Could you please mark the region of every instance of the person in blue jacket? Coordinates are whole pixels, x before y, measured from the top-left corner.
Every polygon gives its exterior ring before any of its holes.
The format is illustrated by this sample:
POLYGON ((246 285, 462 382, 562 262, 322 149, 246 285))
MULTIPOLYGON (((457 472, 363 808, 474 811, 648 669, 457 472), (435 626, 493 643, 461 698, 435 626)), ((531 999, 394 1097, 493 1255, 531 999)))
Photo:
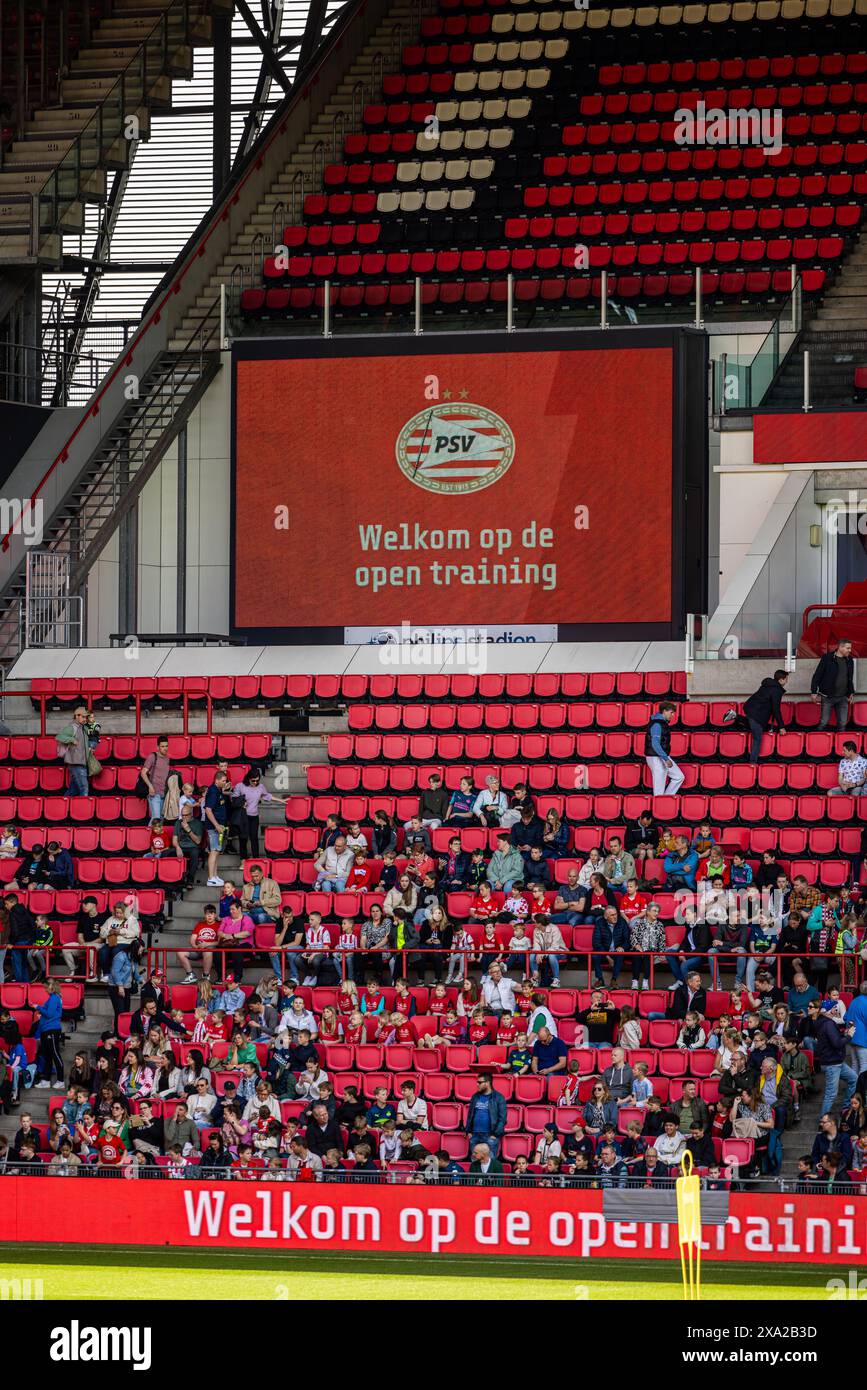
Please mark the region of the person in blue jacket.
POLYGON ((858 995, 853 999, 846 1012, 845 1021, 847 1027, 851 1026, 855 1029, 850 1036, 850 1043, 855 1056, 856 1070, 859 1075, 867 1071, 867 981, 862 981, 858 995))
POLYGON ((507 1109, 505 1097, 493 1088, 491 1075, 487 1073, 480 1073, 477 1079, 478 1090, 469 1103, 467 1120, 465 1128, 471 1139, 470 1147, 471 1151, 480 1143, 488 1144, 493 1159, 497 1157, 501 1140, 505 1130, 507 1115, 507 1109))
POLYGON ((74 883, 74 867, 73 860, 68 850, 64 848, 56 841, 51 841, 47 846, 46 853, 43 858, 42 867, 46 883, 51 888, 57 890, 64 890, 72 888, 74 883))
POLYGON ((612 955, 612 968, 611 979, 612 987, 618 978, 624 961, 624 953, 630 947, 629 927, 615 906, 609 906, 595 923, 591 943, 594 984, 604 985, 603 968, 605 955, 612 955))
POLYGON ((45 1088, 50 1087, 52 1074, 56 1073, 55 1089, 64 1089, 61 1049, 62 1037, 62 1002, 58 986, 51 979, 45 985, 47 996, 44 1002, 35 1008, 39 1016, 33 1034, 39 1041, 36 1067, 40 1079, 36 1083, 36 1087, 45 1088))
POLYGON ((686 837, 678 834, 675 838, 675 848, 667 853, 662 861, 666 876, 665 887, 669 890, 684 889, 695 891, 699 857, 696 851, 691 848, 686 837))

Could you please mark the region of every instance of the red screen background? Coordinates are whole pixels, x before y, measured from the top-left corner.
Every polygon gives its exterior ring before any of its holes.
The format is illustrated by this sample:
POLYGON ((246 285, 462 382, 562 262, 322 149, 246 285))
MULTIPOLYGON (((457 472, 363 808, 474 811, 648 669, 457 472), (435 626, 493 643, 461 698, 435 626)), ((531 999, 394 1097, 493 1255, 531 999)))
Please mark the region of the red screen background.
POLYGON ((626 349, 368 356, 237 361, 235 427, 235 625, 239 628, 374 625, 521 624, 668 623, 672 616, 671 584, 673 363, 671 347, 626 349), (508 423, 515 440, 514 461, 498 482, 476 492, 444 495, 427 491, 403 475, 394 456, 397 436, 414 413, 431 408, 430 375, 444 392, 494 411, 508 423), (512 560, 557 564, 556 589, 537 584, 437 587, 427 567, 432 559, 474 565, 486 554, 490 563, 512 560), (359 523, 395 528, 403 521, 429 528, 468 528, 472 547, 454 552, 362 551, 359 523), (517 541, 531 520, 555 532, 552 549, 525 549, 517 542, 503 555, 482 550, 477 539, 482 528, 509 528, 517 541), (373 590, 356 584, 356 566, 420 565, 422 584, 373 590), (589 507, 589 529, 575 529, 575 507, 589 507), (278 508, 288 509, 288 526, 274 525, 278 508))

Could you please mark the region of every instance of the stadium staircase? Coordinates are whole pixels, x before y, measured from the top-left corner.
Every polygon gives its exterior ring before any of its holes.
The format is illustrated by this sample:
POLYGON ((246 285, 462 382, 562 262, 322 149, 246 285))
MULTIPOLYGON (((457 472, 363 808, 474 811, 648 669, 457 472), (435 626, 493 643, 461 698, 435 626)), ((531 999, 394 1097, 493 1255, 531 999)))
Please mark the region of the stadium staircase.
MULTIPOLYGON (((206 786, 218 755, 230 759, 233 778, 252 762, 267 766, 266 782, 287 804, 263 803, 261 861, 299 915, 319 908, 329 921, 366 912, 374 894, 359 899, 314 891, 312 854, 325 816, 332 811, 367 828, 378 806, 406 820, 432 767, 443 771, 448 788, 468 769, 479 786, 488 770, 497 770, 506 789, 526 779, 543 814, 550 806, 565 812, 573 829, 573 857, 606 840, 648 803, 642 757, 644 733, 653 705, 669 694, 680 704, 671 748, 687 775, 681 796, 655 802, 657 822, 692 829, 708 815, 726 852, 743 848, 753 862, 764 848, 773 848, 786 869, 829 887, 844 884, 861 834, 850 799, 824 795, 834 781, 842 736, 816 730, 818 710, 810 701, 793 704, 789 731, 767 738, 758 770, 743 761, 745 738, 724 723, 729 702, 685 700, 682 676, 663 673, 569 675, 237 677, 173 679, 35 680, 29 684, 35 702, 47 699, 46 735, 37 734, 40 718, 24 699, 6 702, 12 738, 0 748, 0 821, 21 824, 25 848, 54 836, 73 849, 77 887, 66 894, 30 893, 31 907, 49 912, 58 945, 71 943, 79 893, 95 892, 106 910, 120 892, 134 890, 151 915, 162 901, 166 918, 150 943, 165 954, 173 1003, 190 1015, 194 993, 173 958, 213 894, 202 885, 183 892, 173 862, 145 860, 146 805, 133 794, 141 760, 154 745, 154 732, 169 732, 171 759, 187 779, 206 786), (97 753, 104 765, 88 800, 66 799, 53 735, 81 699, 91 699, 103 733, 97 753), (213 707, 213 733, 183 733, 182 703, 189 701, 189 729, 203 723, 208 695, 213 707), (134 697, 142 702, 143 736, 131 734, 134 697), (576 791, 576 758, 586 767, 586 790, 576 791)), ((384 1051, 372 1042, 356 1048, 327 1044, 326 1066, 340 1087, 352 1079, 368 1094, 382 1076, 390 1086, 412 1073, 431 1102, 436 1139, 458 1158, 466 1156, 461 1116, 475 1084, 470 1048, 444 1070, 406 1044, 384 1051)), ((673 1024, 647 1022, 648 1010, 665 1006, 662 994, 619 995, 639 1008, 656 1091, 675 1100, 684 1076, 693 1074, 708 1102, 717 1096, 705 1056, 686 1059, 673 1048, 673 1024)), ((557 1092, 534 1080, 513 1093, 504 1156, 527 1151, 551 1113, 557 1092)), ((550 991, 549 1002, 567 1042, 574 1036, 573 1012, 586 987, 586 962, 564 964, 561 989, 550 991)), ((111 1018, 102 984, 88 984, 85 997, 86 1017, 63 1050, 67 1066, 77 1045, 92 1048, 111 1018)), ((820 1101, 815 1094, 804 1108, 801 1126, 785 1137, 783 1177, 794 1177, 798 1155, 813 1142, 820 1101)), ((62 1093, 29 1090, 22 1103, 42 1125, 62 1093)), ((655 885, 671 945, 679 939, 672 894, 655 885)), ((247 974, 248 982, 264 971, 273 929, 260 926, 255 937, 260 956, 247 974)), ((446 906, 453 921, 466 920, 470 895, 450 894, 446 906)), ((220 863, 221 876, 241 882, 244 867, 228 853, 220 863)), ((860 742, 867 727, 867 701, 854 706, 854 731, 860 742)), ((303 992, 316 1009, 333 1000, 333 989, 303 992)), ((492 831, 462 831, 464 845, 492 842, 492 831)), ((583 1052, 583 1086, 588 1089, 599 1059, 583 1052)), ((571 929, 571 949, 588 950, 588 928, 571 929)), ((727 994, 718 991, 708 1003, 712 1018, 726 1006, 727 994)), ((562 882, 574 858, 556 860, 555 882, 562 882)), ((2 1133, 14 1132, 18 1111, 0 1121, 2 1133)), ((15 1007, 23 1025, 30 1023, 27 1004, 15 1007)), ((288 1102, 284 1114, 297 1114, 299 1103, 288 1102)), ((658 885, 658 867, 647 874, 658 885)))
POLYGON ((0 172, 0 265, 58 264, 63 233, 83 231, 85 204, 105 202, 108 173, 127 168, 136 140, 148 138, 151 113, 170 105, 172 78, 193 76, 193 47, 210 44, 212 13, 232 11, 230 0, 121 0, 73 5, 69 24, 63 29, 63 6, 38 7, 23 0, 19 6, 5 6, 1 39, 4 47, 3 95, 11 104, 23 100, 24 109, 17 112, 17 128, 3 150, 0 172), (17 56, 21 42, 25 50, 24 90, 17 90, 17 56), (126 123, 133 115, 138 122, 135 136, 126 123))
POLYGON ((781 368, 764 401, 765 407, 798 409, 804 401, 804 351, 809 350, 809 374, 812 400, 826 407, 851 405, 855 401, 854 370, 867 363, 867 240, 862 236, 854 246, 838 279, 827 291, 822 304, 804 330, 781 368))

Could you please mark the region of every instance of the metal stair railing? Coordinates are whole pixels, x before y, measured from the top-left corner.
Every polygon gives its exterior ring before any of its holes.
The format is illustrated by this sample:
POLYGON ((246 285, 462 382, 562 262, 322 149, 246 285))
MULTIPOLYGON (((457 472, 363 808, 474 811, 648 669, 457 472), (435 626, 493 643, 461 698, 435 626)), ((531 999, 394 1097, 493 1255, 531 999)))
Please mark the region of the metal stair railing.
MULTIPOLYGON (((170 59, 181 49, 191 45, 193 20, 205 18, 205 11, 190 13, 197 0, 173 0, 172 4, 158 16, 152 30, 142 38, 136 53, 110 90, 101 98, 91 119, 75 136, 65 156, 47 175, 45 183, 27 206, 30 218, 18 226, 6 225, 4 230, 28 231, 32 247, 38 247, 41 240, 63 224, 73 207, 82 200, 83 181, 89 174, 103 167, 113 146, 123 149, 129 148, 136 136, 131 134, 128 121, 136 106, 146 103, 148 92, 158 78, 170 74, 170 59)), ((74 72, 67 75, 65 81, 71 83, 77 80, 74 72)))
MULTIPOLYGON (((141 383, 139 398, 129 402, 56 509, 41 538, 41 550, 69 555, 71 593, 82 587, 86 575, 135 501, 220 368, 221 305, 217 298, 179 351, 162 353, 141 383)), ((24 566, 20 566, 0 594, 0 661, 8 661, 18 654, 21 644, 21 605, 27 584, 24 566)))

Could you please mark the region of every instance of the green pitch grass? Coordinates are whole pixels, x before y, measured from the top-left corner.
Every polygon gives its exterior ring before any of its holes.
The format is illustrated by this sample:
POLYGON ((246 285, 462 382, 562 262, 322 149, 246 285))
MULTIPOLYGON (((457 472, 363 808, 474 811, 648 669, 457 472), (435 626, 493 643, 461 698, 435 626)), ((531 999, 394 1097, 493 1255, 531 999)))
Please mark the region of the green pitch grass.
MULTIPOLYGON (((561 1301, 622 1299, 669 1301, 682 1299, 680 1264, 673 1262, 520 1261, 506 1258, 490 1260, 443 1256, 421 1260, 412 1256, 274 1254, 116 1248, 101 1253, 88 1247, 0 1246, 0 1280, 41 1279, 44 1300, 115 1300, 121 1291, 134 1288, 138 1299, 179 1300, 195 1299, 289 1301, 297 1300, 388 1301, 561 1301)), ((704 1302, 826 1300, 826 1280, 836 1275, 847 1278, 847 1271, 827 1267, 795 1268, 767 1265, 713 1265, 707 1261, 702 1272, 704 1302)))

